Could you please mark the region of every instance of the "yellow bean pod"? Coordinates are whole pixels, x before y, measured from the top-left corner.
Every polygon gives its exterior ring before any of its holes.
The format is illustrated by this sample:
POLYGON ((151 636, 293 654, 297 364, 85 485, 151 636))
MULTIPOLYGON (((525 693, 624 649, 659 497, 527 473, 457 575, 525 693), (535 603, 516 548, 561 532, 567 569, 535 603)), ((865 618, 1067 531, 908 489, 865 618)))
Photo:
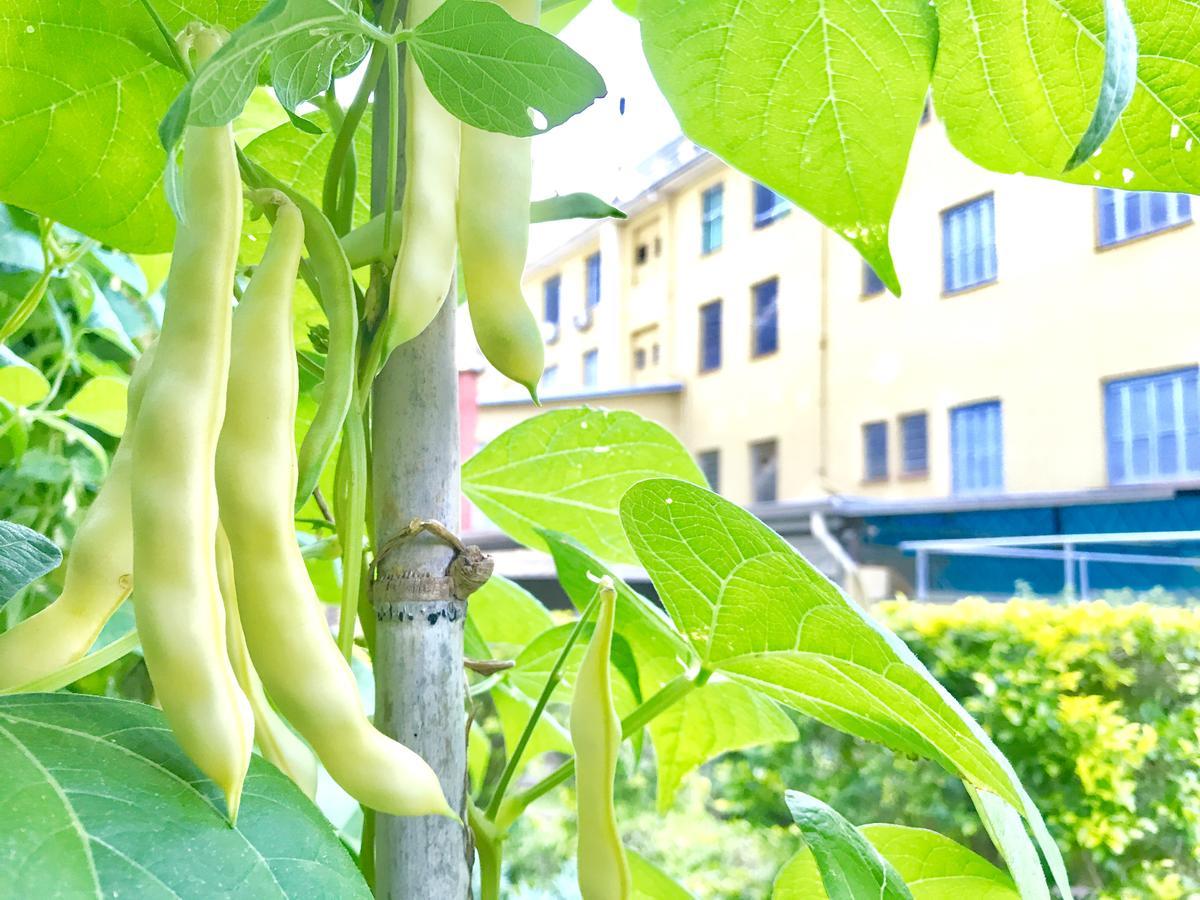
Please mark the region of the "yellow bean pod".
POLYGON ((624 900, 632 894, 632 878, 616 821, 613 794, 619 748, 622 739, 621 724, 613 702, 609 660, 615 616, 616 595, 611 579, 603 578, 599 590, 599 614, 590 642, 577 674, 570 715, 570 733, 575 752, 578 831, 577 857, 578 881, 583 900, 624 900))
MULTIPOLYGON (((383 360, 397 346, 419 335, 435 317, 449 288, 456 262, 455 201, 458 185, 460 146, 460 124, 433 96, 410 53, 404 63, 406 109, 405 158, 406 173, 400 245, 391 278, 383 360)), ((405 25, 415 28, 439 6, 442 0, 410 0, 405 25)))
MULTIPOLYGON (((179 186, 184 216, 176 232, 162 327, 144 398, 132 435, 134 477, 132 491, 134 609, 145 661, 165 716, 185 752, 224 792, 230 821, 235 821, 253 741, 253 715, 233 673, 226 649, 224 611, 217 582, 215 544, 218 521, 214 476, 216 445, 224 412, 234 278, 242 217, 241 187, 231 126, 186 128, 179 186)), ((198 58, 207 59, 221 43, 216 33, 204 29, 193 34, 198 58)))
MULTIPOLYGON (((532 161, 530 139, 489 132, 462 123, 461 154, 457 211, 458 236, 467 301, 475 337, 484 356, 500 373, 526 387, 535 401, 544 362, 543 340, 538 322, 522 294, 522 278, 528 250, 532 161)), ((519 21, 536 25, 539 9, 538 0, 499 0, 499 5, 519 21)))
POLYGON ((78 526, 67 555, 62 591, 56 600, 37 613, 0 634, 0 692, 10 691, 45 677, 83 657, 93 645, 108 619, 129 594, 132 587, 133 553, 130 502, 132 451, 130 434, 138 414, 153 354, 153 347, 139 358, 128 385, 126 431, 119 443, 103 485, 78 526))
POLYGON ((337 649, 305 567, 294 532, 292 502, 296 465, 293 424, 298 388, 298 373, 292 338, 291 301, 303 232, 303 222, 293 205, 281 205, 264 259, 247 289, 235 315, 227 411, 217 456, 217 483, 224 525, 230 542, 242 626, 252 658, 267 691, 285 717, 311 745, 334 780, 360 802, 391 815, 441 814, 453 817, 435 773, 416 753, 378 732, 366 718, 352 672, 337 649))
POLYGON ((283 772, 310 798, 315 797, 318 771, 317 761, 312 751, 292 731, 270 704, 260 678, 253 666, 241 624, 237 601, 232 559, 227 536, 219 527, 216 548, 218 580, 225 607, 227 648, 235 675, 250 704, 254 719, 254 738, 263 757, 283 772))

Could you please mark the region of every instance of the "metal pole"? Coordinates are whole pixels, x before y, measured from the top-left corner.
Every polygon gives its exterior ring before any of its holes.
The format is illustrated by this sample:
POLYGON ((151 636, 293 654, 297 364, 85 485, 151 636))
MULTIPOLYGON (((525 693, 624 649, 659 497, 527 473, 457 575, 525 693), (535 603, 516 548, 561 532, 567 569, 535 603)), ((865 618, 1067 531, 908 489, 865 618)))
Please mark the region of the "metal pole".
POLYGON ((924 550, 917 550, 916 555, 916 583, 917 599, 923 601, 928 599, 929 558, 928 553, 924 550))
MULTIPOLYGON (((454 345, 455 291, 452 284, 441 312, 421 336, 395 350, 374 384, 371 401, 372 503, 377 570, 370 594, 377 621, 374 666, 376 690, 376 725, 421 755, 437 773, 448 800, 465 821, 466 765, 463 647, 466 601, 456 596, 447 573, 455 551, 425 530, 389 544, 415 518, 435 520, 456 533, 460 517, 458 393, 454 345)), ((375 845, 376 897, 397 900, 462 900, 469 895, 471 858, 465 826, 449 819, 377 817, 375 845)), ((385 203, 388 107, 386 71, 375 89, 373 140, 372 207, 377 211, 385 203)), ((386 284, 376 270, 372 289, 386 297, 386 284)), ((401 176, 396 203, 404 195, 401 176)))
POLYGON ((1075 573, 1074 567, 1076 561, 1074 552, 1075 548, 1073 544, 1064 544, 1063 550, 1064 584, 1063 595, 1065 599, 1070 600, 1074 599, 1076 594, 1075 573))
POLYGON ((1090 589, 1089 576, 1089 562, 1086 555, 1081 555, 1079 559, 1080 591, 1080 599, 1084 601, 1089 600, 1090 589))

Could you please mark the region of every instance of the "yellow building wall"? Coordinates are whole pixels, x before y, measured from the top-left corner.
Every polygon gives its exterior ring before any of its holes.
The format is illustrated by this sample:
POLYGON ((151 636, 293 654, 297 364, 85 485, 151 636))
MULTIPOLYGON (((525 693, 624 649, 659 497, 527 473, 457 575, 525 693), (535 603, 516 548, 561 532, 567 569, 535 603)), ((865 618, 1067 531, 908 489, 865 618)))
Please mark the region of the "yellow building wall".
MULTIPOLYGON (((806 500, 830 492, 882 498, 945 496, 951 492, 949 409, 962 404, 997 399, 1002 403, 1006 492, 1092 489, 1107 485, 1102 384, 1108 379, 1196 364, 1200 356, 1200 303, 1189 272, 1200 247, 1200 231, 1188 224, 1116 247, 1097 250, 1095 190, 1017 176, 1002 176, 980 169, 956 154, 935 121, 920 128, 890 233, 904 295, 862 298, 862 262, 851 247, 798 209, 757 230, 753 225, 753 182, 708 156, 629 204, 630 219, 584 225, 577 237, 526 270, 526 297, 540 318, 543 281, 557 273, 562 279, 559 337, 546 348, 547 365, 558 366, 558 383, 547 391, 547 409, 584 401, 554 402, 555 393, 579 393, 584 351, 600 349, 599 394, 590 405, 632 409, 669 427, 692 452, 720 451, 720 490, 738 503, 752 500, 750 445, 766 438, 779 440, 778 498, 806 500), (987 193, 994 194, 998 279, 990 284, 947 297, 942 290, 941 211, 987 193), (751 356, 752 285, 772 277, 779 278, 779 351, 761 359, 751 356), (901 477, 898 416, 919 410, 927 412, 929 473, 919 478, 901 477), (879 419, 889 424, 889 478, 880 482, 864 483, 862 425, 879 419), (699 372, 700 306, 722 300, 722 366, 712 373, 699 372), (724 184, 724 245, 711 254, 701 254, 701 194, 716 183, 724 184), (587 255, 602 250, 602 298, 587 328, 581 329, 587 255), (682 383, 678 392, 605 398, 608 389, 682 383), (647 368, 634 367, 638 347, 646 351, 647 368), (827 380, 821 380, 824 320, 827 380), (637 265, 637 248, 648 245, 647 262, 637 265), (650 363, 652 345, 659 344, 659 362, 650 363)), ((480 440, 486 440, 536 411, 530 404, 490 406, 488 400, 520 398, 521 390, 486 371, 480 381, 480 440)))

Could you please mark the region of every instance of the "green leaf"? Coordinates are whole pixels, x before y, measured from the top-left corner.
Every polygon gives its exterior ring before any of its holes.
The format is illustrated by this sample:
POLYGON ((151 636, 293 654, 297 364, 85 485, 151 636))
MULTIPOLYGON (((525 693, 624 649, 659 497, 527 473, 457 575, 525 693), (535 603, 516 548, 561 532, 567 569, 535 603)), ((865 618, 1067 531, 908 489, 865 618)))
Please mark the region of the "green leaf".
POLYGON ((1122 113, 1132 98, 1136 83, 1137 57, 1136 36, 1123 0, 1105 0, 1106 31, 1104 72, 1098 101, 1088 128, 1065 167, 1065 172, 1076 168, 1097 151, 1112 131, 1122 113))
POLYGON ((531 201, 530 222, 534 224, 562 220, 581 218, 592 219, 612 218, 623 219, 628 218, 624 212, 592 194, 581 192, 577 192, 531 201))
POLYGON ((483 786, 490 762, 491 754, 491 743, 483 728, 476 722, 472 722, 468 733, 467 764, 471 787, 476 793, 483 786))
POLYGON ((634 590, 612 570, 597 560, 580 545, 566 535, 544 529, 541 533, 553 557, 559 582, 577 610, 582 611, 595 595, 596 585, 589 576, 612 578, 617 592, 614 633, 627 641, 635 657, 643 692, 651 694, 686 669, 691 650, 664 613, 648 599, 634 590))
POLYGON ((327 88, 335 70, 344 71, 348 62, 360 60, 367 49, 366 26, 360 15, 348 7, 346 0, 269 0, 254 19, 232 33, 229 39, 197 72, 195 77, 179 95, 159 127, 161 143, 169 150, 176 145, 186 124, 211 127, 229 123, 241 113, 257 83, 259 70, 265 57, 271 53, 271 80, 282 106, 293 111, 298 104, 327 88))
POLYGON ((17 523, 0 520, 0 604, 5 603, 25 587, 60 565, 62 558, 61 552, 53 542, 37 532, 17 523))
MULTIPOLYGON (((499 685, 490 692, 499 717, 506 748, 509 753, 513 751, 534 709, 534 701, 505 685, 499 685)), ((526 767, 540 755, 550 752, 570 754, 572 749, 568 730, 548 711, 544 711, 534 729, 521 761, 521 768, 526 767)))
POLYGON ((614 562, 636 562, 620 520, 619 503, 626 490, 641 479, 668 475, 701 484, 703 477, 688 451, 664 427, 629 412, 577 408, 551 411, 522 422, 494 439, 462 466, 462 485, 465 493, 491 521, 520 543, 541 550, 548 546, 538 531, 539 527, 567 533, 603 559, 614 562))
POLYGON ((839 0, 765 0, 747 5, 739 0, 643 0, 638 5, 645 54, 655 78, 688 136, 738 169, 798 204, 853 244, 895 295, 901 291, 889 248, 889 223, 926 96, 938 41, 934 9, 928 0, 884 0, 868 4, 839 0))
MULTIPOLYGON (((1042 819, 1005 758, 979 726, 900 640, 851 603, 784 540, 743 509, 696 485, 656 478, 633 486, 621 504, 622 518, 632 544, 681 632, 689 639, 707 669, 721 671, 783 703, 844 732, 880 743, 894 750, 934 760, 951 773, 1000 796, 1024 814, 1036 833, 1042 819)), ((1058 852, 1043 847, 1051 862, 1058 852)))
MULTIPOLYGON (((531 699, 539 697, 558 658, 575 624, 569 623, 554 628, 538 636, 517 656, 515 667, 506 673, 507 682, 531 699)), ((551 702, 569 703, 573 695, 575 679, 594 626, 589 623, 584 626, 583 633, 567 655, 559 674, 561 680, 551 695, 551 702)), ((614 651, 613 668, 621 677, 613 680, 614 703, 622 717, 632 711, 639 703, 633 686, 636 682, 636 674, 622 668, 614 651)))
POLYGON ((549 613, 539 600, 519 585, 502 576, 494 575, 471 598, 467 612, 482 636, 498 655, 514 654, 543 632, 555 626, 549 613))
POLYGON ((625 847, 625 853, 632 874, 633 900, 692 900, 692 895, 661 870, 650 862, 643 856, 625 847))
MULTIPOLYGON (((140 0, 82 3, 77 0, 9 0, 0 23, 0 172, 0 199, 52 218, 115 247, 134 252, 159 252, 170 248, 175 225, 161 185, 166 156, 149 135, 184 81, 140 0)), ((197 18, 231 29, 252 16, 261 0, 177 0, 156 3, 173 33, 197 18)))
POLYGON ((23 361, 0 367, 0 400, 17 407, 27 407, 42 401, 50 393, 50 384, 40 372, 23 361))
POLYGON ((667 709, 652 721, 649 726, 657 763, 657 803, 660 814, 669 810, 684 776, 711 759, 730 751, 768 743, 795 740, 798 736, 795 725, 774 701, 739 683, 721 679, 717 676, 667 709))
POLYGON ((34 897, 173 897, 370 898, 354 863, 316 807, 280 772, 256 756, 249 768, 237 828, 228 826, 219 790, 199 773, 175 742, 161 712, 143 704, 72 694, 35 694, 0 697, 0 794, 9 800, 0 824, 0 862, 8 895, 34 897))
POLYGON ((930 830, 891 824, 867 824, 859 827, 859 831, 896 870, 907 885, 915 900, 1021 900, 1011 877, 987 860, 949 838, 930 830))
POLYGON ((821 873, 817 866, 816 859, 807 847, 803 847, 789 859, 776 875, 770 900, 827 900, 828 896, 821 878, 821 873))
POLYGON ((126 422, 126 400, 128 384, 126 380, 109 376, 101 376, 87 381, 64 406, 65 411, 74 419, 91 425, 115 436, 123 434, 126 422))
POLYGON ((593 66, 562 42, 539 28, 516 21, 500 5, 486 0, 447 0, 412 31, 407 47, 435 98, 458 119, 480 129, 525 137, 536 135, 557 126, 605 95, 604 80, 593 66), (536 122, 529 110, 538 111, 545 122, 536 122))
MULTIPOLYGON (((827 896, 832 900, 861 900, 868 897, 883 900, 912 900, 912 895, 899 874, 843 816, 817 799, 797 791, 788 791, 785 796, 788 807, 814 860, 827 896)), ((779 885, 777 881, 775 899, 780 900, 779 885)), ((802 896, 794 893, 781 896, 802 896)))
MULTIPOLYGON (((1137 43, 1137 75, 1133 95, 1101 151, 1067 173, 1063 169, 1104 100, 1106 27, 1103 0, 1036 0, 1022 6, 1019 16, 1002 0, 938 0, 937 11, 941 37, 934 79, 935 105, 952 143, 973 161, 999 172, 1017 172, 1065 181, 1127 189, 1197 192, 1200 188, 1200 111, 1194 99, 1200 95, 1200 68, 1195 64, 1194 49, 1200 42, 1200 20, 1187 0, 1151 0, 1129 8, 1137 43)), ((1127 64, 1119 52, 1109 64, 1127 64)))
POLYGON ((552 34, 557 34, 589 5, 590 0, 556 0, 556 2, 547 2, 542 4, 542 12, 539 25, 542 29, 552 34))
MULTIPOLYGON (((1037 848, 1031 840, 1017 809, 996 795, 967 785, 968 792, 994 846, 998 849, 1015 881, 1023 900, 1049 900, 1050 892, 1037 848)), ((1069 881, 1061 859, 1047 852, 1056 879, 1064 900, 1072 897, 1069 881)), ((1045 839, 1054 845, 1047 834, 1045 839)))

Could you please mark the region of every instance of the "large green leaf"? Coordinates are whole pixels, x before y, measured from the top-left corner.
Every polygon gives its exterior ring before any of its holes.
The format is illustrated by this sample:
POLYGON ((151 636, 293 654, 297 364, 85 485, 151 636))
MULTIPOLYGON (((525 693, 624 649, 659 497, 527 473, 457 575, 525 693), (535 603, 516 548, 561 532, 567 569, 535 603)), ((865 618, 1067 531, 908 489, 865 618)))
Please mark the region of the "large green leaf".
POLYGON ((247 777, 237 827, 228 826, 219 790, 201 775, 175 743, 161 712, 143 704, 81 695, 35 694, 0 697, 0 795, 6 798, 5 814, 0 818, 0 869, 4 874, 5 897, 264 898, 371 897, 353 862, 317 808, 280 772, 256 756, 247 777))
MULTIPOLYGON (((507 752, 511 753, 515 748, 534 710, 534 701, 519 692, 502 684, 490 692, 499 718, 507 752)), ((548 752, 569 754, 572 750, 569 733, 564 725, 549 711, 544 710, 532 733, 521 761, 521 769, 525 768, 539 756, 548 752)))
POLYGON ((109 376, 98 376, 85 383, 65 404, 64 409, 72 418, 93 426, 118 437, 125 431, 128 379, 109 376))
POLYGON ((1005 0, 938 0, 937 11, 941 37, 934 81, 935 105, 953 144, 971 159, 991 169, 1120 188, 1177 191, 1200 191, 1200 147, 1193 152, 1200 130, 1200 21, 1190 0, 1152 0, 1130 6, 1129 13, 1137 39, 1137 78, 1131 99, 1099 153, 1065 174, 1063 168, 1090 122, 1104 82, 1106 25, 1104 0, 1034 0, 1022 6, 1018 16, 1005 0))
POLYGON ((737 682, 722 680, 717 676, 701 687, 692 691, 655 718, 649 725, 657 766, 657 804, 660 812, 666 812, 671 806, 684 776, 708 761, 726 752, 762 744, 794 740, 799 736, 794 723, 771 699, 737 682))
MULTIPOLYGON (((809 795, 796 791, 787 791, 786 802, 805 844, 810 851, 826 895, 831 900, 862 900, 867 897, 882 900, 912 900, 913 896, 896 870, 847 820, 829 806, 809 795)), ((812 897, 813 893, 780 892, 777 882, 774 899, 812 897)))
POLYGON ((667 475, 701 484, 703 477, 687 450, 664 427, 629 412, 576 408, 551 411, 522 422, 494 439, 462 467, 462 488, 469 498, 498 526, 517 541, 536 549, 547 549, 539 527, 567 533, 602 558, 614 562, 636 562, 623 529, 618 508, 624 491, 641 479, 667 475))
MULTIPOLYGON (((9 0, 0 21, 0 170, 0 199, 55 219, 123 250, 152 253, 170 248, 175 225, 160 182, 167 157, 153 136, 156 124, 185 82, 172 67, 169 51, 139 0, 109 0, 100 4, 81 0, 9 0)), ((196 18, 231 29, 252 16, 262 0, 158 0, 155 5, 174 33, 196 18)))
POLYGON ((661 870, 639 854, 626 848, 625 852, 629 863, 633 882, 633 900, 692 900, 692 895, 661 870))
POLYGON ((493 575, 470 599, 468 614, 482 636, 497 654, 515 654, 539 635, 553 627, 554 622, 549 613, 539 600, 519 585, 501 576, 493 575))
POLYGON ((604 81, 595 68, 566 44, 539 28, 516 21, 499 4, 482 0, 447 0, 413 30, 407 46, 433 96, 458 119, 479 128, 527 138, 559 125, 605 95, 604 81), (538 111, 544 121, 535 121, 529 110, 538 111))
POLYGON ((750 4, 737 0, 643 0, 638 5, 645 53, 655 78, 688 136, 737 168, 800 205, 854 245, 895 295, 901 291, 889 248, 889 222, 928 89, 937 41, 936 15, 928 0, 880 0, 868 4, 844 0, 766 0, 750 4))
POLYGON ((1063 871, 1061 858, 1009 763, 975 721, 896 636, 873 621, 800 556, 792 546, 744 510, 701 487, 668 479, 653 479, 634 485, 621 503, 622 518, 631 542, 680 630, 694 646, 705 668, 724 672, 771 697, 842 731, 880 743, 897 751, 932 759, 970 784, 1000 797, 1024 814, 1054 870, 1063 871))
POLYGON ((51 540, 19 523, 0 520, 0 604, 5 603, 26 586, 57 567, 63 561, 61 552, 51 540))
POLYGON ((619 209, 591 194, 583 192, 575 192, 532 201, 530 208, 530 223, 540 223, 577 218, 595 219, 608 218, 626 219, 628 215, 619 209))
POLYGON ((916 900, 1021 900, 1011 877, 987 860, 951 839, 931 830, 888 824, 868 824, 858 829, 882 856, 898 871, 916 900))

